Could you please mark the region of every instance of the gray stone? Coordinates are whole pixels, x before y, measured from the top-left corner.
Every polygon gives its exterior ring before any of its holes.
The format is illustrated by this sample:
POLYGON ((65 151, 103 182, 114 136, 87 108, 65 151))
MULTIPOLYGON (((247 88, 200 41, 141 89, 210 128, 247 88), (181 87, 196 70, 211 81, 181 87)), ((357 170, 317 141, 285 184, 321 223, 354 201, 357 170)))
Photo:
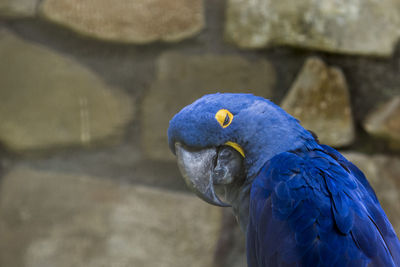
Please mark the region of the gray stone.
POLYGON ((398 236, 400 235, 400 162, 400 158, 396 157, 390 157, 383 155, 366 156, 368 155, 355 152, 346 152, 342 154, 363 171, 371 185, 375 191, 382 206, 389 219, 396 231, 398 236))
POLYGON ((8 149, 19 151, 49 148, 55 146, 82 145, 89 145, 96 141, 100 141, 121 136, 123 128, 133 117, 132 100, 123 92, 108 86, 88 69, 71 59, 39 45, 27 42, 5 31, 0 33, 0 71, 1 75, 0 84, 0 115, 0 139, 8 149))
POLYGON ((68 267, 91 267, 108 266, 121 267, 142 266, 207 267, 211 266, 221 224, 221 209, 207 204, 192 195, 140 186, 125 184, 118 184, 109 179, 32 169, 17 165, 3 178, 0 195, 0 265, 19 267, 45 267, 49 266, 68 267))
POLYGON ((352 143, 354 138, 354 129, 348 90, 344 75, 341 70, 334 67, 328 67, 320 59, 314 58, 310 58, 306 62, 288 93, 283 101, 281 106, 289 113, 300 120, 301 124, 307 129, 316 133, 322 143, 337 147, 347 145, 352 143))
POLYGON ((38 4, 40 0, 0 0, 0 16, 7 17, 32 17, 36 15, 36 11, 38 4))
POLYGON ((227 6, 227 13, 226 32, 227 38, 243 48, 258 48, 273 45, 288 45, 339 53, 386 56, 390 56, 394 49, 394 46, 400 35, 400 2, 396 0, 384 0, 380 1, 370 0, 339 0, 335 1, 327 0, 301 0, 297 1, 287 0, 276 1, 270 0, 256 0, 252 1, 236 0, 229 0, 227 6))
POLYGON ((217 55, 213 54, 195 55, 188 55, 168 52, 160 57, 157 64, 157 76, 155 81, 148 92, 142 104, 142 129, 143 147, 148 157, 155 159, 174 159, 167 145, 167 132, 169 121, 180 109, 206 94, 220 92, 234 92, 251 93, 265 97, 270 97, 272 93, 272 88, 275 83, 275 72, 273 68, 267 61, 263 60, 249 61, 237 55, 217 55))
POLYGON ((391 148, 395 149, 400 150, 400 96, 398 96, 393 98, 389 101, 379 106, 368 115, 364 122, 364 127, 368 133, 374 136, 388 140, 391 148))
POLYGON ((110 2, 109 0, 44 0, 41 5, 40 12, 46 19, 70 28, 82 34, 101 39, 123 42, 138 43, 146 43, 159 40, 168 41, 178 41, 192 36, 200 31, 204 27, 203 0, 123 0, 110 2))

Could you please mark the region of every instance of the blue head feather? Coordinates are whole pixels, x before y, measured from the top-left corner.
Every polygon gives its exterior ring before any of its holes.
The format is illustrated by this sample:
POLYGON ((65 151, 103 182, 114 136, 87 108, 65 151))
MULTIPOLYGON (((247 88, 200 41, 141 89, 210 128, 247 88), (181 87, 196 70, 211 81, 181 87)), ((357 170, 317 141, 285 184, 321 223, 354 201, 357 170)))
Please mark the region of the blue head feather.
POLYGON ((202 148, 222 145, 229 141, 239 144, 245 152, 245 166, 247 170, 248 177, 255 175, 261 168, 267 160, 280 153, 303 148, 312 148, 318 145, 312 135, 300 125, 298 121, 272 102, 261 97, 258 97, 251 94, 234 94, 230 93, 222 94, 219 93, 215 94, 206 95, 184 108, 172 118, 168 131, 168 140, 170 148, 174 153, 174 146, 175 142, 180 142, 188 146, 196 148, 202 148), (215 118, 215 114, 221 109, 228 109, 234 116, 232 123, 227 127, 223 129, 215 118))

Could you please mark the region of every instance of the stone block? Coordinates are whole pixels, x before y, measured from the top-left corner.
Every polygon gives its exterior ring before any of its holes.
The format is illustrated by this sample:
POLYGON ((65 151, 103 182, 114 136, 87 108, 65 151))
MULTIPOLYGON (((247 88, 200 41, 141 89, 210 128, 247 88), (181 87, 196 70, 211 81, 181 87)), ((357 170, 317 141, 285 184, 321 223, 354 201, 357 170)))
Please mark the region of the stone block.
POLYGON ((49 49, 43 46, 26 41, 4 30, 0 35, 0 71, 1 75, 0 86, 0 140, 8 149, 20 152, 76 145, 89 145, 96 142, 108 140, 117 140, 122 136, 125 125, 130 122, 134 115, 133 100, 124 92, 107 85, 89 69, 72 59, 49 49))
POLYGON ((288 45, 301 48, 306 48, 338 53, 367 55, 390 56, 400 35, 400 2, 396 0, 335 0, 282 0, 278 1, 270 0, 256 0, 252 1, 238 0, 228 0, 227 6, 226 37, 242 48, 258 48, 276 45, 288 45))
POLYGON ((27 167, 17 166, 2 179, 0 198, 0 266, 37 267, 55 266, 62 267, 95 267, 104 266, 123 267, 140 266, 185 267, 189 266, 200 267, 210 267, 213 261, 213 254, 218 238, 221 225, 221 209, 208 205, 192 195, 148 187, 117 183, 109 179, 76 174, 31 169, 27 167))
POLYGON ((396 150, 400 150, 400 96, 397 96, 386 102, 380 105, 369 113, 363 124, 367 132, 372 135, 376 137, 385 139, 389 142, 390 147, 396 150))
POLYGON ((40 14, 45 18, 55 23, 60 24, 87 36, 110 41, 134 43, 142 44, 160 40, 169 42, 174 41, 179 41, 197 34, 204 27, 203 0, 121 0, 117 1, 101 0, 43 0, 40 7, 40 14))
POLYGON ((9 18, 23 18, 34 17, 36 14, 37 7, 39 3, 40 0, 0 0, 0 16, 6 17, 9 18))
POLYGON ((321 143, 337 147, 351 144, 354 139, 354 125, 351 109, 347 84, 344 75, 340 69, 333 67, 329 67, 318 58, 311 58, 307 60, 281 105, 288 113, 299 119, 303 127, 316 133, 321 143))

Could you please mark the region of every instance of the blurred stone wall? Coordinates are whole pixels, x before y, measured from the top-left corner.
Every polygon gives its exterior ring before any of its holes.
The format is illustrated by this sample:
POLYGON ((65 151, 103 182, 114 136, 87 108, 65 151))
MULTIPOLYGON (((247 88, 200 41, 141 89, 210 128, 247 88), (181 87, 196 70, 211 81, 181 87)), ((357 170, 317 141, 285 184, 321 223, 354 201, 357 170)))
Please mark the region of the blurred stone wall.
POLYGON ((302 121, 305 127, 317 133, 321 141, 339 149, 366 173, 398 233, 400 229, 400 48, 397 44, 400 34, 400 2, 396 0, 372 1, 284 0, 278 1, 208 0, 0 0, 0 158, 2 167, 0 193, 0 267, 62 267, 195 266, 236 267, 245 266, 243 235, 239 231, 229 211, 209 206, 187 192, 166 142, 166 131, 169 119, 184 106, 206 93, 219 92, 250 92, 273 100, 302 121))

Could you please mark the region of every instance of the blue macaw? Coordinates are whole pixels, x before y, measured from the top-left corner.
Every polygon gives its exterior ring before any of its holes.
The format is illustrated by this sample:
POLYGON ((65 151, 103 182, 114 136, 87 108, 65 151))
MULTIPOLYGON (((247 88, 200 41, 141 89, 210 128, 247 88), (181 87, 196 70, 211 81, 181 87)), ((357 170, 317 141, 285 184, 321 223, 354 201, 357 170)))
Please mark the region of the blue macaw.
POLYGON ((284 266, 400 266, 400 243, 373 190, 362 172, 333 148, 320 144, 314 134, 304 129, 297 120, 276 105, 266 99, 249 94, 218 94, 205 95, 176 114, 170 122, 168 133, 169 146, 177 158, 179 168, 188 186, 202 199, 212 204, 220 206, 231 206, 240 226, 246 234, 247 261, 249 267, 284 266))

